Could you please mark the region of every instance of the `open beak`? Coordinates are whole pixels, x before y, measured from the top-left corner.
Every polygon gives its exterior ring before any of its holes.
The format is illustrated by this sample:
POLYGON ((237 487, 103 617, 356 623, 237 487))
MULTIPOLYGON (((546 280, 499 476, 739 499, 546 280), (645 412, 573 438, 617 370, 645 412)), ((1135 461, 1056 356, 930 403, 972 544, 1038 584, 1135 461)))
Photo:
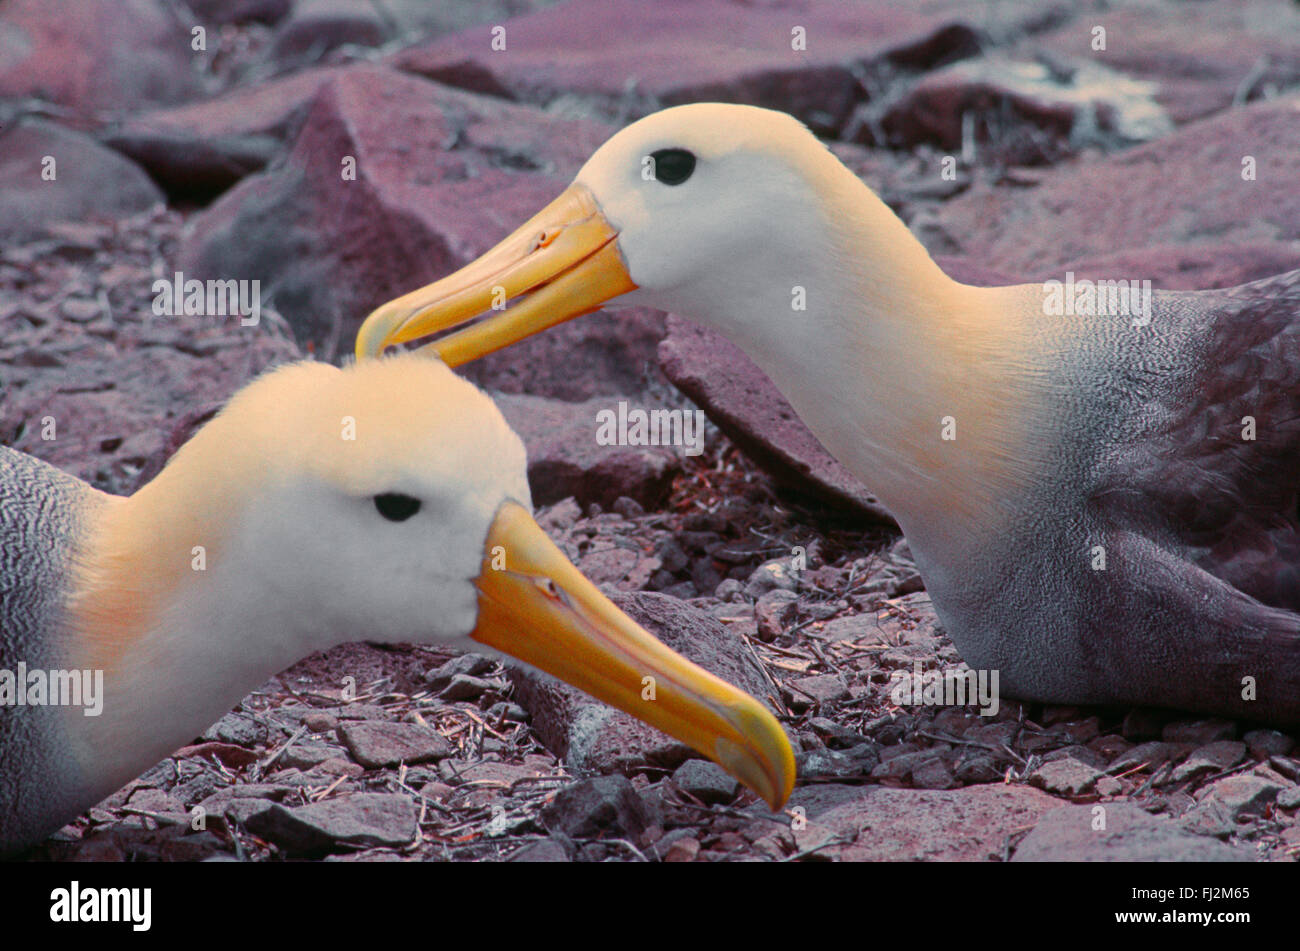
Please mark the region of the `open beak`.
POLYGON ((586 188, 575 184, 493 249, 458 272, 382 305, 368 316, 357 335, 357 360, 379 355, 385 348, 456 327, 485 312, 490 316, 437 340, 429 346, 450 366, 459 366, 568 319, 596 310, 603 302, 638 288, 628 275, 616 241, 617 235, 586 188))
POLYGON ((659 729, 709 757, 759 795, 775 812, 785 803, 794 785, 795 767, 791 745, 775 717, 755 699, 675 653, 623 613, 571 564, 522 506, 507 501, 500 509, 490 530, 479 579, 479 620, 471 638, 538 668, 659 729))

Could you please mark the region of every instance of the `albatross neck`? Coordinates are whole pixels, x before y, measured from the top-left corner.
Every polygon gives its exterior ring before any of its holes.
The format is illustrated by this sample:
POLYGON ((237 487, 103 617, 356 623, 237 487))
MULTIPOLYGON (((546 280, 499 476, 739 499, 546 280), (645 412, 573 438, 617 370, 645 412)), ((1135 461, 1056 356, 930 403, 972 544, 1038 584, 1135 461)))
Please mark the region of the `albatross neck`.
POLYGON ((1033 321, 1037 287, 975 288, 954 282, 937 265, 900 219, 850 172, 837 162, 818 184, 822 205, 816 236, 804 236, 788 265, 769 275, 752 277, 766 284, 755 299, 733 294, 713 298, 720 310, 709 323, 733 338, 767 374, 826 448, 882 499, 909 535, 988 537, 1006 516, 1008 500, 1014 500, 1039 471, 1044 418, 1043 373, 1033 321), (772 317, 771 301, 790 301, 792 283, 807 285, 806 311, 772 317))
POLYGON ((64 638, 66 666, 104 671, 103 714, 88 719, 75 712, 67 719, 69 745, 87 772, 110 785, 124 781, 203 730, 266 679, 319 646, 290 611, 281 610, 272 592, 243 566, 244 559, 231 536, 242 505, 238 484, 222 484, 220 469, 212 473, 166 471, 130 498, 113 498, 102 508, 79 556, 64 638))

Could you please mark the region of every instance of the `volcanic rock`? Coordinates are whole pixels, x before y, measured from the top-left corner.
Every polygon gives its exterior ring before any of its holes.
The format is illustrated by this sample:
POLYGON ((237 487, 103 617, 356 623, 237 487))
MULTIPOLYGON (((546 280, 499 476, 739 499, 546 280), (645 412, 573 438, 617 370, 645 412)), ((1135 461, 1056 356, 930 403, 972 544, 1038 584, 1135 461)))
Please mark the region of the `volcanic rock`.
MULTIPOLYGON (((193 221, 179 258, 187 277, 256 279, 293 327, 297 338, 323 358, 349 352, 361 319, 378 304, 454 270, 478 256, 555 196, 610 130, 596 123, 552 119, 531 110, 475 96, 369 64, 334 72, 315 89, 292 147, 275 167, 243 179, 193 221)), ((661 334, 662 316, 635 311, 572 321, 464 368, 469 379, 498 389, 581 401, 598 394, 633 393, 639 390, 661 334)))
MULTIPOLYGON (((661 504, 670 489, 673 477, 681 470, 680 449, 668 446, 599 445, 597 441, 598 413, 605 411, 617 412, 615 400, 598 398, 575 404, 538 396, 495 394, 496 403, 511 426, 522 438, 527 450, 529 483, 535 505, 548 505, 572 496, 584 507, 594 502, 607 509, 624 496, 647 508, 661 504)), ((634 404, 632 409, 645 409, 634 404)))
POLYGON ((394 54, 395 64, 445 83, 547 106, 561 97, 611 118, 635 118, 662 107, 694 101, 720 101, 754 104, 789 112, 823 132, 840 127, 863 94, 857 78, 872 67, 892 64, 917 69, 977 52, 978 32, 967 24, 958 6, 920 11, 891 4, 825 0, 814 5, 757 5, 730 0, 671 0, 648 5, 630 0, 576 0, 512 21, 505 30, 505 50, 493 49, 484 30, 448 36, 394 54), (647 47, 645 36, 656 37, 647 47))
POLYGON ((1249 853, 1185 831, 1172 820, 1155 816, 1130 803, 1112 803, 1103 805, 1066 806, 1047 813, 1019 845, 1011 861, 1017 862, 1046 861, 1251 861, 1249 853))
MULTIPOLYGON (((1254 104, 1193 124, 1160 139, 1104 159, 1054 169, 1033 189, 1007 189, 978 184, 945 204, 938 219, 964 252, 990 265, 1035 279, 1061 278, 1067 265, 1106 254, 1114 264, 1120 251, 1172 246, 1218 247, 1246 242, 1275 247, 1269 266, 1289 260, 1284 270, 1300 267, 1300 193, 1281 184, 1300 176, 1300 151, 1295 148, 1300 97, 1295 96, 1254 104), (1243 177, 1248 156, 1255 160, 1254 179, 1243 177), (1088 222, 1086 227, 1061 228, 1061 221, 1088 222)), ((1156 280, 1138 269, 1125 276, 1156 280)), ((1078 272, 1078 276, 1116 276, 1078 272)))
POLYGON ((0 8, 0 100, 34 97, 62 106, 78 120, 91 123, 107 113, 134 111, 149 103, 171 103, 185 100, 199 92, 197 57, 187 25, 161 0, 7 0, 0 8))
POLYGON ((870 786, 820 785, 796 789, 787 808, 804 808, 807 820, 806 826, 793 832, 799 851, 816 848, 818 856, 840 861, 945 861, 988 860, 1002 857, 1017 834, 1033 826, 1037 820, 1056 805, 1057 801, 1037 790, 1021 786, 985 785, 956 790, 917 790, 870 786))
POLYGON ((144 212, 165 201, 162 193, 139 167, 80 133, 40 120, 28 119, 0 130, 0 238, 13 243, 44 234, 47 223, 68 221, 111 220, 144 212))

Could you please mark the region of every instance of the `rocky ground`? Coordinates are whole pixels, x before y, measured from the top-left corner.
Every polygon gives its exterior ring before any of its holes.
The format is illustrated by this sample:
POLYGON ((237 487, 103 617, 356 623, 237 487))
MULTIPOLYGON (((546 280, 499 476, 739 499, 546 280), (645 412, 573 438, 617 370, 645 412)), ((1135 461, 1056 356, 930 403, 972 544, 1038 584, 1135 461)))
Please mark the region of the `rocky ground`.
MULTIPOLYGON (((372 306, 470 260, 551 198, 614 127, 663 104, 713 98, 759 103, 799 114, 902 215, 953 275, 969 282, 1040 280, 1060 273, 1149 278, 1162 287, 1221 287, 1300 266, 1299 43, 1294 11, 1274 3, 986 3, 630 4, 630 0, 485 0, 448 14, 414 2, 83 0, 60 19, 51 0, 8 0, 0 23, 0 439, 115 492, 132 492, 230 394, 265 367, 306 355, 337 360, 372 306), (154 317, 152 283, 174 274, 262 280, 264 307, 255 328, 226 317, 154 317), (806 57, 790 59, 791 24, 807 28, 806 57), (47 155, 58 158, 58 179, 35 186, 47 155), (491 50, 491 25, 506 24, 507 52, 491 50), (1244 154, 1257 159, 1258 179, 1242 179, 1244 154), (1095 25, 1107 27, 1107 50, 1092 49, 1095 25), (206 28, 207 49, 190 48, 195 25, 206 28)), ((526 443, 540 521, 586 574, 667 643, 769 703, 796 741, 800 780, 787 814, 775 816, 722 772, 661 735, 550 680, 472 655, 358 643, 307 658, 248 696, 235 711, 31 853, 31 859, 213 859, 669 861, 928 859, 994 860, 1091 859, 1293 860, 1300 852, 1300 764, 1294 738, 1260 726, 1141 709, 1079 709, 1002 701, 997 711, 894 703, 893 673, 960 669, 897 530, 870 491, 830 460, 760 373, 735 348, 676 316, 639 312, 583 318, 465 369, 497 398, 526 443), (596 445, 593 414, 622 400, 641 407, 704 408, 711 419, 704 452, 596 445)))

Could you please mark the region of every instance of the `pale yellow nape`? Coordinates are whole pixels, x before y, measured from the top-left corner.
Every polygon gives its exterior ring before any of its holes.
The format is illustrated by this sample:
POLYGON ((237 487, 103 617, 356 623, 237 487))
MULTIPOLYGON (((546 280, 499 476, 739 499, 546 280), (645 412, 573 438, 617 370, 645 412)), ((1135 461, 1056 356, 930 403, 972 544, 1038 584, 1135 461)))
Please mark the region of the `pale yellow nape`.
MULTIPOLYGON (((469 445, 484 435, 484 406, 492 409, 488 419, 506 426, 488 397, 435 360, 415 354, 399 354, 342 368, 318 362, 302 362, 272 370, 244 388, 178 452, 157 477, 129 498, 111 497, 78 549, 68 624, 78 664, 112 671, 133 643, 150 631, 163 607, 193 578, 196 558, 211 563, 220 558, 230 529, 255 496, 285 479, 316 478, 354 496, 402 489, 403 475, 413 472, 455 486, 462 461, 455 452, 430 451, 440 446, 469 445)), ((514 461, 523 472, 523 448, 514 461)))
MULTIPOLYGON (((746 145, 770 153, 795 170, 808 191, 806 204, 820 231, 820 241, 809 242, 816 285, 831 291, 821 328, 840 361, 829 360, 803 378, 842 396, 842 410, 834 430, 814 411, 803 417, 875 491, 889 493, 899 504, 905 499, 948 532, 973 524, 980 531, 996 531, 1003 512, 999 501, 1022 492, 1041 472, 1042 354, 1034 352, 1040 338, 1041 293, 1035 284, 988 288, 960 284, 943 271, 899 216, 802 125, 786 114, 755 109, 765 118, 747 133, 746 145)), ((783 390, 797 400, 802 381, 789 379, 783 390)), ((767 354, 769 372, 778 373, 781 354, 767 354)), ((811 408, 834 404, 819 391, 811 408)))

